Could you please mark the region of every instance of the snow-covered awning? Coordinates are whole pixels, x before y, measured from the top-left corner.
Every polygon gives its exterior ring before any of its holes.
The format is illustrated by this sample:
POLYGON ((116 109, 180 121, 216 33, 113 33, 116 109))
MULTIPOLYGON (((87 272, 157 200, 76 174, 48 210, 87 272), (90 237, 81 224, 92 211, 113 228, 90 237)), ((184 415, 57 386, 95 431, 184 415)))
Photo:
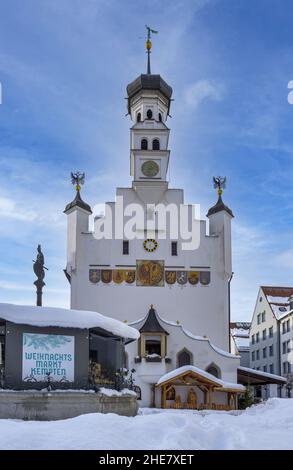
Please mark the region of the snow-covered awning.
POLYGON ((135 340, 140 336, 139 331, 131 327, 120 321, 93 311, 66 309, 62 308, 29 306, 25 305, 19 305, 0 303, 0 319, 6 320, 16 324, 22 324, 40 327, 47 327, 52 326, 64 328, 75 328, 82 329, 99 328, 122 338, 135 340))
POLYGON ((238 381, 244 384, 249 385, 254 385, 277 384, 282 384, 286 383, 287 379, 279 375, 271 374, 266 372, 260 371, 250 368, 239 366, 238 369, 238 381))
POLYGON ((163 375, 157 382, 156 386, 160 387, 169 383, 173 383, 179 385, 193 385, 188 383, 188 377, 193 378, 201 382, 211 386, 220 391, 232 391, 243 392, 245 389, 244 385, 226 382, 203 370, 197 367, 190 365, 186 365, 173 370, 168 373, 163 375))

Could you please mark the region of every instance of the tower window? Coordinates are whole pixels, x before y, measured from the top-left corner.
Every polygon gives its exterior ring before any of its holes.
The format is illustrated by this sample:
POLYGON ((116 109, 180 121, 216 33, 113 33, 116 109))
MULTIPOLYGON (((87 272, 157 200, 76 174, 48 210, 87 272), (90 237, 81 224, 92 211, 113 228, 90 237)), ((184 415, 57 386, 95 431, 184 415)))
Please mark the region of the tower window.
POLYGON ((147 150, 148 148, 148 143, 147 139, 142 139, 141 142, 141 150, 147 150))
POLYGON ((140 111, 137 115, 137 122, 140 122, 141 120, 141 115, 140 111))
POLYGON ((152 143, 152 149, 155 150, 160 150, 160 144, 159 139, 154 139, 152 143))
POLYGON ((176 241, 172 241, 171 244, 171 255, 173 256, 177 256, 178 254, 177 246, 177 242, 176 241))
POLYGON ((153 117, 153 113, 151 109, 148 109, 147 112, 147 117, 148 119, 152 119, 153 117))
POLYGON ((162 114, 160 113, 158 114, 159 122, 162 122, 162 114))
POLYGON ((129 255, 129 241, 127 240, 128 241, 123 241, 123 255, 129 255))

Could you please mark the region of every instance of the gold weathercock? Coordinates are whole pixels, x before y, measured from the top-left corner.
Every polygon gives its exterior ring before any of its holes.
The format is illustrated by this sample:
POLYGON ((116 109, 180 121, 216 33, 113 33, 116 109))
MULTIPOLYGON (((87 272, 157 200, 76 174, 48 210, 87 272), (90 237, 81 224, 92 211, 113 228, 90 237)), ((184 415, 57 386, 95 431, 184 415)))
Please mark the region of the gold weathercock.
POLYGON ((217 177, 213 177, 214 188, 217 188, 218 196, 220 197, 222 195, 223 191, 224 188, 225 190, 226 184, 226 177, 223 177, 219 176, 217 177))
POLYGON ((85 173, 82 173, 78 171, 76 173, 72 173, 71 171, 71 181, 74 186, 75 184, 75 188, 77 192, 79 192, 81 188, 81 185, 83 185, 85 180, 85 173))
POLYGON ((146 25, 147 32, 146 49, 148 55, 147 66, 147 74, 151 74, 150 57, 152 45, 151 38, 151 34, 158 34, 158 31, 154 30, 148 26, 146 25))

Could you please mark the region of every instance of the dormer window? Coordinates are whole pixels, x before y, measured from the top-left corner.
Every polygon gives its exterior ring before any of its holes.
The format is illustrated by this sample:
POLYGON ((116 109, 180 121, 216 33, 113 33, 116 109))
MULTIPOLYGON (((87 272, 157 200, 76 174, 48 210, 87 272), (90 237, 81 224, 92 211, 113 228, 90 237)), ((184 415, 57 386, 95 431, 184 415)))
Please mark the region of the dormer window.
POLYGON ((146 140, 145 138, 141 140, 141 150, 148 150, 148 143, 147 138, 146 140))
POLYGON ((140 111, 137 115, 137 122, 141 122, 141 114, 140 111))
POLYGON ((138 355, 145 358, 147 362, 160 362, 167 354, 167 336, 169 333, 163 329, 159 322, 155 311, 152 306, 149 311, 145 322, 139 330, 141 334, 139 344, 138 355))
POLYGON ((147 119, 152 119, 153 117, 153 113, 151 109, 148 109, 147 112, 147 119))
POLYGON ((152 143, 152 149, 155 150, 160 150, 160 143, 159 139, 154 139, 152 143))

